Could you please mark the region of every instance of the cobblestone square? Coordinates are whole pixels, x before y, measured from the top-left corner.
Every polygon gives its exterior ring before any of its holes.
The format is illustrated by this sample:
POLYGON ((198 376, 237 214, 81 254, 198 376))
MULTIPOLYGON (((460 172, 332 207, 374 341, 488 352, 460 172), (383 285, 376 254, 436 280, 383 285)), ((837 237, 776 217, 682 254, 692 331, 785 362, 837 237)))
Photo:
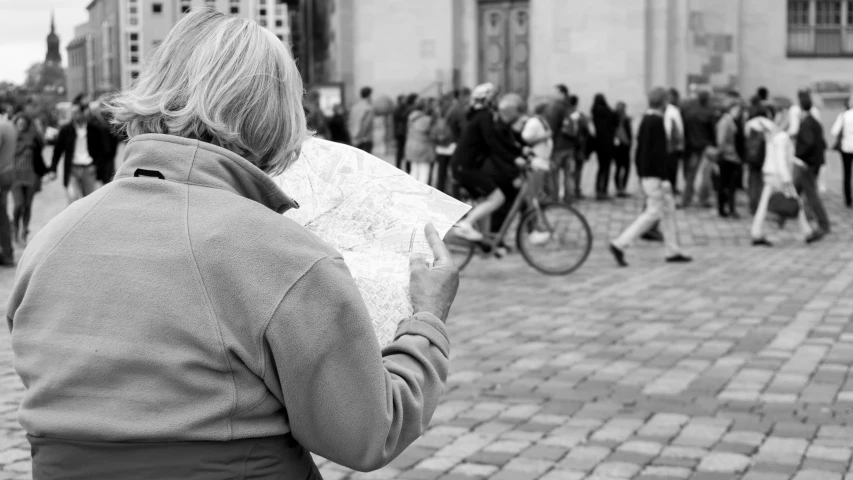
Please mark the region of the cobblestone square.
MULTIPOLYGON (((606 249, 607 241, 628 224, 641 209, 641 198, 577 204, 590 220, 596 236, 593 254, 583 267, 568 278, 539 275, 514 254, 501 260, 475 258, 462 275, 462 285, 448 323, 452 341, 452 369, 443 399, 425 435, 388 466, 374 473, 354 473, 318 458, 325 479, 532 479, 555 480, 675 479, 816 480, 853 479, 853 378, 850 371, 853 354, 853 249, 853 216, 834 189, 837 160, 831 156, 826 199, 834 234, 809 247, 796 238, 793 224, 783 231, 769 230, 777 246, 762 249, 749 246, 748 220, 721 220, 710 210, 678 211, 679 239, 696 261, 687 265, 666 265, 660 245, 643 243, 628 251, 629 268, 618 269, 606 249)), ((16 408, 23 388, 14 371, 7 330, 0 337, 0 479, 29 478, 29 446, 17 421, 16 408)), ((64 207, 64 194, 56 182, 36 197, 34 231, 64 207)), ((2 270, 0 280, 4 302, 14 280, 14 271, 2 270)))

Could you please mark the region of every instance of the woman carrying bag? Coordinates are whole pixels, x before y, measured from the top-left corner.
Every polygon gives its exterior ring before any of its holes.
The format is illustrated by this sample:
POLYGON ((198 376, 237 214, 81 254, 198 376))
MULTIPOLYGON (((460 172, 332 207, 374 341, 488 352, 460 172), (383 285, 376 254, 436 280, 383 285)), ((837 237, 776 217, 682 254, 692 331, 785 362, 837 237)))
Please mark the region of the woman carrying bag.
POLYGON ((814 232, 807 219, 802 201, 799 197, 793 183, 793 174, 795 165, 802 162, 794 156, 794 146, 790 137, 786 132, 789 123, 787 109, 791 104, 779 103, 775 120, 775 124, 767 122, 765 133, 767 141, 765 160, 762 169, 764 184, 751 228, 752 246, 773 246, 764 236, 763 227, 768 211, 773 211, 784 218, 796 216, 805 240, 808 242, 814 232))
POLYGON ((835 150, 839 151, 842 159, 843 173, 842 180, 846 206, 853 209, 853 196, 851 193, 851 170, 853 170, 853 110, 848 99, 845 103, 846 110, 839 115, 831 130, 831 134, 836 138, 835 150))

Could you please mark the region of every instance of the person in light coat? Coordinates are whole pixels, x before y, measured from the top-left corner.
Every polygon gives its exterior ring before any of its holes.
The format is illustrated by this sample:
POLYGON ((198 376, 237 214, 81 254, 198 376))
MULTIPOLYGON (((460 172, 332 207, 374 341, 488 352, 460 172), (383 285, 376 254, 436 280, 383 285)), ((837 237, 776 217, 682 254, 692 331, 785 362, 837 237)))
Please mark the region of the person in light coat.
POLYGON ((760 126, 764 130, 767 143, 764 163, 762 169, 764 185, 751 228, 752 246, 772 246, 771 242, 765 237, 763 227, 768 212, 768 208, 771 195, 776 192, 781 192, 788 196, 798 198, 800 206, 798 220, 804 239, 812 237, 813 231, 807 219, 802 201, 798 196, 794 186, 793 175, 795 165, 800 164, 805 167, 802 161, 796 158, 794 154, 794 146, 789 134, 789 113, 785 104, 780 102, 774 123, 760 116, 748 123, 748 128, 755 128, 759 125, 753 122, 760 122, 760 126))
POLYGON ((434 141, 430 137, 430 131, 434 121, 429 108, 427 99, 421 97, 408 117, 406 140, 404 148, 405 152, 405 159, 411 166, 411 174, 416 180, 429 185, 432 166, 436 158, 434 141))
POLYGON ((850 104, 850 98, 846 103, 846 110, 839 115, 831 130, 831 134, 836 139, 842 159, 843 171, 842 182, 846 206, 853 209, 853 194, 851 194, 851 174, 853 171, 853 108, 850 104))

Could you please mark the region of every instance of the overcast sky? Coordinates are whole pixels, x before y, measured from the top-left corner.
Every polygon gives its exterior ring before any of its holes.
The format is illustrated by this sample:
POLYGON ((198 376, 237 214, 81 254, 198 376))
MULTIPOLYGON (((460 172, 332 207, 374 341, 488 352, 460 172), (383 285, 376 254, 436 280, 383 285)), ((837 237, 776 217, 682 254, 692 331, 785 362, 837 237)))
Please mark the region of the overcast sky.
POLYGON ((0 0, 0 81, 10 81, 21 84, 25 78, 25 71, 32 63, 44 61, 46 53, 46 38, 50 29, 50 14, 52 7, 55 11, 56 32, 60 39, 60 51, 64 65, 67 66, 67 54, 65 47, 73 39, 74 26, 87 21, 88 17, 86 7, 92 0, 0 0))

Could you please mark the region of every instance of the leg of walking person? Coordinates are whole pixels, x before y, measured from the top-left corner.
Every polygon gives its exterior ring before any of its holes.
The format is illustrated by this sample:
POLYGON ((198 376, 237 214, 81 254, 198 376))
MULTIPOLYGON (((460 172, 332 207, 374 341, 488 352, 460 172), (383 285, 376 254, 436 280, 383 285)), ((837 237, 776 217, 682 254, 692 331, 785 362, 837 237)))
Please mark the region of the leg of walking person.
POLYGON ((97 178, 96 177, 96 170, 94 166, 89 165, 84 167, 73 167, 78 171, 77 178, 79 179, 81 190, 81 196, 86 197, 95 191, 97 178))
POLYGON ((448 167, 450 156, 446 155, 438 155, 434 165, 437 171, 436 174, 436 188, 443 193, 447 193, 447 187, 448 167))
POLYGON ((611 149, 602 149, 596 152, 599 166, 598 169, 596 187, 596 193, 598 198, 606 198, 608 194, 610 179, 610 172, 613 159, 613 154, 611 149))
POLYGON ((630 169, 630 163, 629 159, 630 155, 630 149, 627 147, 621 146, 616 148, 614 156, 615 170, 614 181, 617 191, 617 195, 624 196, 626 192, 626 188, 630 169))
POLYGON ((641 178, 641 187, 646 197, 645 207, 643 211, 633 223, 627 228, 611 244, 619 249, 623 250, 631 246, 639 237, 650 229, 660 220, 664 204, 662 185, 663 180, 656 178, 641 178))
POLYGON ((751 168, 748 169, 748 189, 750 213, 754 215, 756 213, 759 201, 763 192, 763 174, 760 168, 751 168))
POLYGON ((853 207, 853 195, 851 195, 851 178, 853 167, 853 153, 842 153, 842 168, 843 170, 842 175, 843 189, 845 201, 847 207, 853 207))
POLYGON ((680 160, 680 152, 672 152, 668 154, 667 162, 668 180, 669 180, 673 193, 675 195, 678 191, 677 184, 680 160))
POLYGON ((17 183, 12 187, 11 191, 13 202, 13 212, 11 230, 13 241, 18 241, 21 236, 22 229, 21 226, 24 209, 25 197, 24 189, 25 189, 24 185, 17 183))
POLYGON ((814 233, 814 230, 808 220, 805 207, 804 202, 802 198, 798 198, 799 203, 800 207, 797 220, 804 237, 807 241, 814 233))
POLYGON ((720 217, 728 217, 728 184, 731 183, 728 178, 730 174, 730 162, 720 161, 719 164, 719 176, 717 194, 717 203, 718 213, 720 217))
POLYGON ((830 233, 830 222, 818 190, 817 178, 818 178, 820 167, 801 168, 803 175, 800 176, 804 180, 802 184, 805 200, 814 214, 815 218, 822 233, 830 233))
POLYGON ((396 136, 396 149, 395 156, 396 168, 401 169, 402 164, 404 156, 405 149, 405 145, 406 137, 404 136, 396 136))
POLYGON ((661 210, 659 224, 664 238, 665 250, 665 255, 668 260, 683 255, 678 241, 677 228, 675 217, 675 206, 674 193, 672 187, 667 180, 661 183, 661 210))
MULTIPOLYGON (((573 193, 575 198, 583 198, 582 187, 581 189, 582 179, 582 174, 585 161, 584 153, 579 149, 575 149, 574 168, 572 172, 572 180, 571 185, 573 185, 573 193)), ((570 183, 566 182, 567 188, 570 183)), ((568 197, 568 192, 566 194, 568 197)))
POLYGON ((696 189, 698 197, 698 202, 701 207, 710 207, 710 201, 712 185, 712 173, 717 163, 712 159, 711 152, 711 147, 704 149, 701 155, 697 173, 698 177, 696 189))
POLYGON ((695 190, 695 185, 697 177, 697 174, 701 160, 701 154, 697 152, 690 152, 685 155, 683 173, 684 171, 685 182, 681 202, 682 207, 689 207, 692 203, 695 190))
POLYGON ((9 266, 14 264, 14 253, 11 230, 10 220, 8 214, 8 206, 7 204, 12 182, 10 178, 14 178, 14 171, 10 174, 6 174, 0 175, 0 250, 2 250, 2 258, 0 261, 3 265, 9 266))
POLYGON ((24 187, 24 209, 22 215, 22 226, 21 240, 25 243, 28 239, 29 231, 29 227, 32 211, 32 207, 36 191, 34 186, 30 185, 24 187))
POLYGON ((754 244, 767 244, 763 234, 764 224, 768 210, 769 201, 773 190, 772 186, 765 184, 762 189, 756 209, 751 227, 750 233, 754 244))

